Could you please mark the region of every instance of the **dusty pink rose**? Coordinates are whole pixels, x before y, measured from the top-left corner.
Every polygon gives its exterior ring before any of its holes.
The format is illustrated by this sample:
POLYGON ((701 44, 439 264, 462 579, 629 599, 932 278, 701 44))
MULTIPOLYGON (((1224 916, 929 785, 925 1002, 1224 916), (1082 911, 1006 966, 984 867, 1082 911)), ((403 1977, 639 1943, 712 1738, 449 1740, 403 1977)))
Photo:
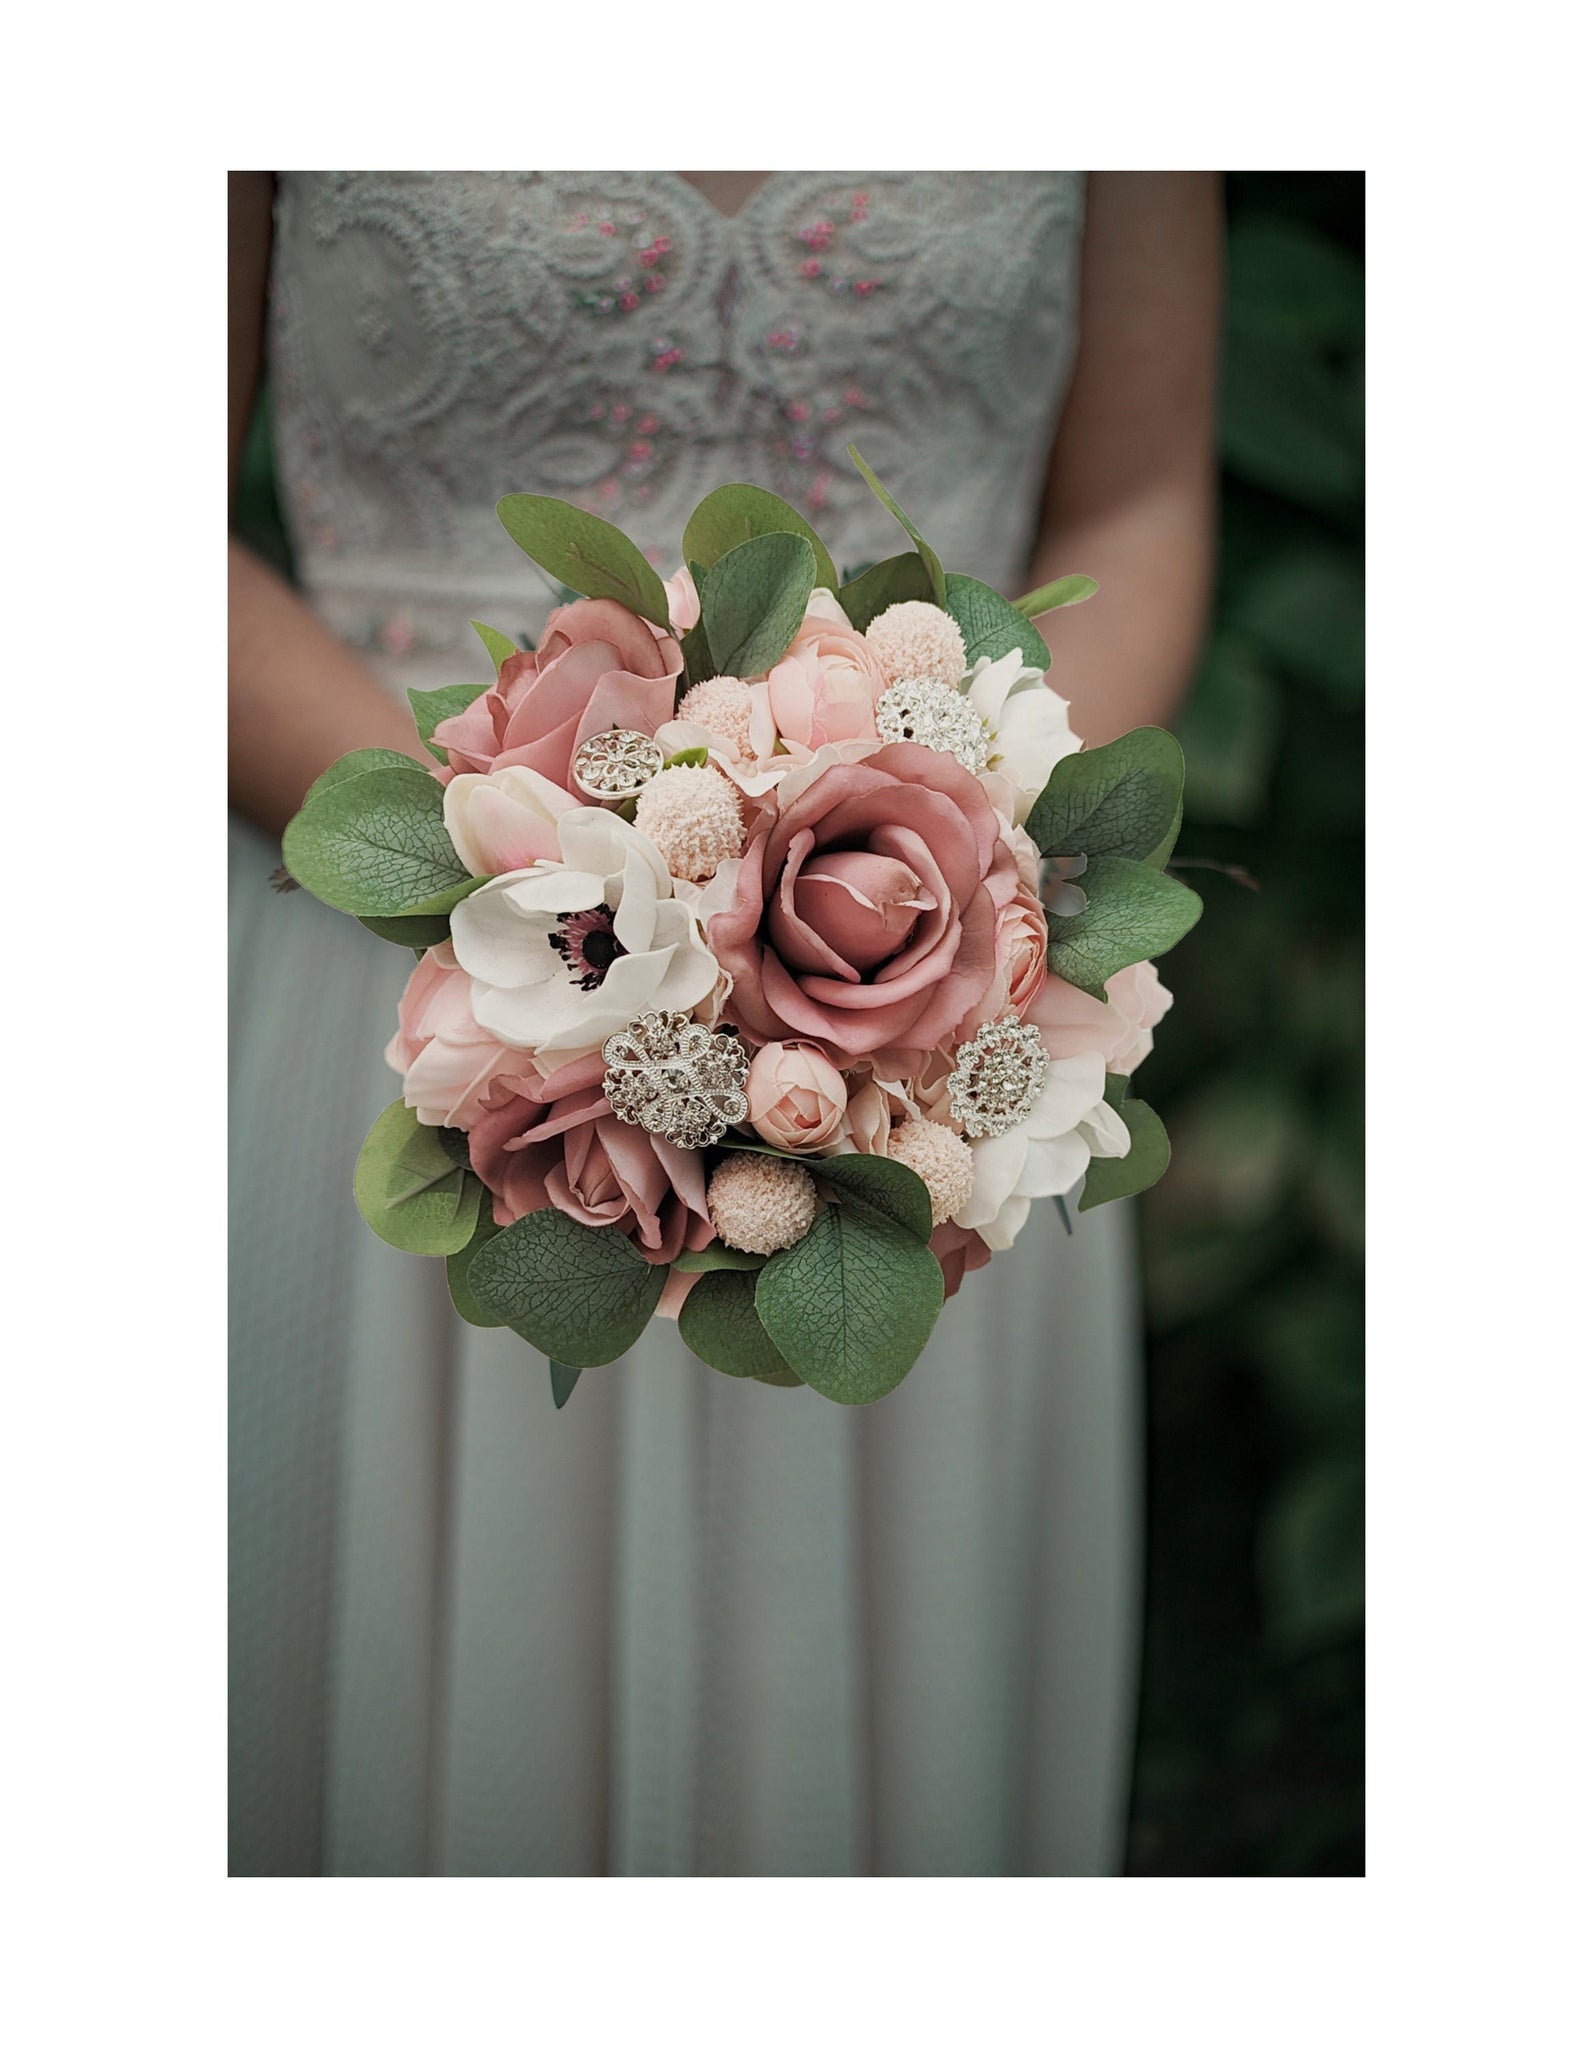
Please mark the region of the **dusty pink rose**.
POLYGON ((496 684, 455 717, 440 722, 432 737, 449 755, 443 779, 465 772, 486 773, 511 765, 525 766, 569 789, 571 756, 585 739, 616 726, 652 734, 673 715, 675 681, 684 663, 678 641, 660 634, 613 599, 582 599, 551 611, 537 651, 510 656, 501 666, 496 684))
POLYGON ((873 707, 889 683, 875 651, 850 623, 833 594, 823 589, 813 592, 803 623, 786 655, 769 671, 768 702, 777 731, 792 752, 804 756, 825 744, 878 737, 873 707))
POLYGON ((1048 933, 1043 906, 1029 890, 1020 886, 1010 901, 998 912, 996 926, 996 973, 987 993, 976 1007, 972 1021, 983 1023, 1013 1011, 1025 1017, 1046 982, 1048 933))
POLYGON ((1161 984, 1154 964, 1144 961, 1117 972, 1104 984, 1108 1000, 1104 1005, 1058 977, 1048 976, 1025 1021, 1038 1027, 1053 1061, 1092 1051, 1103 1053, 1109 1072, 1130 1075, 1152 1048, 1154 1026, 1165 1016, 1174 998, 1161 984))
POLYGON ((470 1008, 470 978, 458 965, 449 944, 430 949, 414 969, 399 1001, 399 1028, 386 1049, 387 1064, 404 1077, 403 1098, 423 1124, 470 1129, 492 1104, 502 1102, 515 1087, 533 1079, 534 1070, 529 1052, 507 1046, 477 1024, 470 1008))
POLYGON ((772 1042, 760 1049, 751 1062, 746 1084, 751 1122, 768 1143, 786 1152, 814 1152, 830 1143, 840 1130, 848 1099, 846 1082, 832 1061, 816 1046, 798 1041, 772 1042))
POLYGON ((670 625, 678 635, 688 632, 699 623, 701 613, 700 597, 688 567, 682 566, 676 573, 664 581, 670 625))
POLYGON ((603 1061, 598 1053, 568 1063, 547 1078, 518 1084, 515 1093, 480 1116, 470 1133, 470 1164, 492 1192, 494 1219, 504 1225, 551 1205, 583 1224, 621 1229, 650 1263, 667 1264, 685 1249, 701 1249, 711 1240, 702 1152, 682 1150, 614 1117, 602 1090, 603 1061))
POLYGON ((735 984, 728 1011, 755 1044, 794 1036, 813 1041, 843 1065, 880 1047, 927 1050, 957 1030, 984 996, 996 969, 996 921, 1019 887, 1016 868, 984 789, 951 756, 908 743, 882 748, 862 762, 834 764, 754 824, 738 873, 732 906, 709 919, 709 943, 735 984))
POLYGON ((963 1228, 951 1220, 938 1225, 930 1237, 930 1248, 941 1264, 946 1300, 955 1295, 968 1272, 977 1270, 988 1264, 992 1255, 989 1247, 977 1233, 963 1228))

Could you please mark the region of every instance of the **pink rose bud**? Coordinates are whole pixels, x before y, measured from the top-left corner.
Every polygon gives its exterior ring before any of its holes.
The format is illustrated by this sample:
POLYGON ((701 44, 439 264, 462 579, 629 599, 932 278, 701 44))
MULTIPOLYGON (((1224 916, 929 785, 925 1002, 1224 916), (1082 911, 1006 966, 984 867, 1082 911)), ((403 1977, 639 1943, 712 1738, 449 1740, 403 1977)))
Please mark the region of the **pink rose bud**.
POLYGON ((832 1061, 815 1046, 799 1041, 770 1043, 759 1050, 751 1062, 745 1088, 752 1125, 768 1143, 787 1152, 813 1152, 832 1141, 840 1130, 847 1106, 847 1085, 832 1061))

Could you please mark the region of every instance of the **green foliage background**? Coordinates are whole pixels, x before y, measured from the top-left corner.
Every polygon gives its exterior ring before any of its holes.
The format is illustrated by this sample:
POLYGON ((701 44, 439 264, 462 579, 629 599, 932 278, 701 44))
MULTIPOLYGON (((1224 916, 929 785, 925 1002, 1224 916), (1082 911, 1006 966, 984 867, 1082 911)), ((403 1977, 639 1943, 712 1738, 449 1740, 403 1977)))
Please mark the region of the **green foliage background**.
MULTIPOLYGON (((1150 1334, 1148 1385, 1149 1515, 1146 1646, 1128 1861, 1132 1874, 1351 1874, 1363 1868, 1363 1258, 1362 1209, 1363 179, 1356 173, 1243 173, 1228 178, 1230 240, 1219 587, 1211 644, 1180 730, 1188 759, 1186 826, 1178 855, 1243 867, 1259 889, 1196 871, 1206 914, 1166 965, 1178 1002, 1143 1078, 1173 1137, 1173 1167, 1142 1205, 1150 1334)), ((268 415, 263 404, 251 430, 234 523, 270 559, 289 565, 272 487, 268 415)))
POLYGON ((1257 894, 1216 874, 1190 874, 1206 900, 1204 919, 1164 965, 1177 1001, 1143 1079, 1173 1139, 1169 1175, 1141 1204, 1150 1326, 1148 1615, 1129 1857, 1134 1874, 1354 1874, 1363 1863, 1363 1283, 1362 1126, 1363 690, 1363 179, 1357 174, 1257 174, 1229 176, 1229 290, 1221 437, 1223 484, 1219 587, 1210 648, 1180 729, 1188 760, 1187 824, 1177 853, 1244 867, 1257 894))

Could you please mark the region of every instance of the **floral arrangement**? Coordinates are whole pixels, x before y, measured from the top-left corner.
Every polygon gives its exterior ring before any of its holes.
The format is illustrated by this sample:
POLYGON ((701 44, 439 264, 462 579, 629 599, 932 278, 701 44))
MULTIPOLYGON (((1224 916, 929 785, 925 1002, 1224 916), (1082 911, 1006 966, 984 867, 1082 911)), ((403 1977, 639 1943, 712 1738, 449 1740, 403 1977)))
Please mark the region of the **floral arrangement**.
POLYGON ((1081 1210, 1149 1187, 1169 1157, 1163 1126, 1127 1086, 1171 1000, 1150 962, 1192 927, 1200 901, 1164 870, 1181 822, 1182 755, 1168 733, 1148 728, 1085 751, 1044 675, 1051 656, 1033 618, 1093 594, 1089 577, 1069 576, 1013 604, 974 578, 950 573, 854 450, 859 469, 914 544, 843 582, 817 533, 781 499, 746 484, 714 490, 686 526, 682 570, 666 583, 622 532, 558 500, 518 494, 498 506, 512 540, 568 591, 534 648, 477 624, 496 678, 410 696, 433 769, 385 749, 346 755, 315 783, 284 839, 291 880, 417 956, 387 1054, 404 1092, 376 1121, 355 1168, 355 1198, 373 1231, 399 1249, 445 1259, 454 1307, 471 1323, 510 1329, 548 1355, 559 1406, 580 1375, 624 1354, 654 1314, 676 1317, 684 1343, 718 1372, 863 1404, 902 1381, 964 1275, 1012 1243, 1038 1197, 1073 1198, 1081 1210))

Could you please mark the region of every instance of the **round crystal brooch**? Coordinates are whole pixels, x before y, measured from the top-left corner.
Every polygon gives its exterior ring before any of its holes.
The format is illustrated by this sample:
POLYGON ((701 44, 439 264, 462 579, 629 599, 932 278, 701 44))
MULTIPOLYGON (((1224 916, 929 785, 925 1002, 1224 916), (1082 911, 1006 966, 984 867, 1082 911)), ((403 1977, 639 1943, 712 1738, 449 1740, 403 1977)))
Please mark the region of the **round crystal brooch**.
POLYGON ((987 765, 991 742, 985 723, 968 699, 957 689, 937 681, 921 678, 907 678, 887 688, 876 704, 876 721, 881 737, 887 741, 909 741, 950 754, 972 773, 981 773, 987 765))
POLYGON ((641 732, 616 728, 587 739, 575 752, 572 763, 573 778, 578 790, 601 804, 615 804, 633 798, 663 768, 664 754, 655 740, 641 732))
POLYGON ((610 1105, 620 1121, 637 1125, 683 1149, 700 1149, 721 1139, 729 1125, 746 1119, 749 1107, 744 1088, 750 1057, 737 1037, 697 1024, 687 1013, 649 1011, 606 1040, 602 1049, 607 1071, 603 1086, 610 1105))
POLYGON ((982 1023, 973 1039, 958 1047, 955 1066, 947 1084, 950 1103, 969 1138, 994 1137, 1014 1127, 1034 1110, 1046 1085, 1050 1061, 1039 1029, 1013 1018, 982 1023))

